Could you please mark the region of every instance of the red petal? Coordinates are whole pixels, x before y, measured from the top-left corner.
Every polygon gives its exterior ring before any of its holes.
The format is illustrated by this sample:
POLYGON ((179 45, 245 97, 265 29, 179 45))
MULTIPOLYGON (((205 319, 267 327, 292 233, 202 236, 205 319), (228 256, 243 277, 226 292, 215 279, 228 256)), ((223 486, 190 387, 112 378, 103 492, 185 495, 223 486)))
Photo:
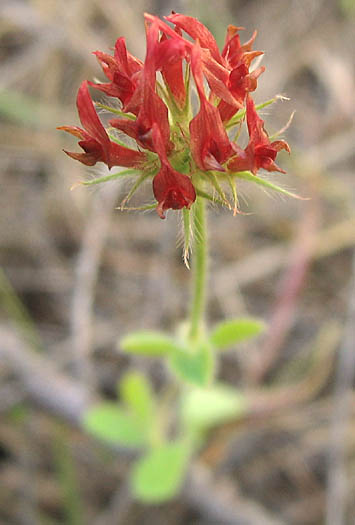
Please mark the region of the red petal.
POLYGON ((239 31, 245 28, 241 27, 237 27, 230 24, 227 29, 224 48, 223 47, 222 54, 223 58, 225 58, 229 61, 232 54, 239 50, 241 46, 240 42, 239 31))
POLYGON ((247 98, 246 110, 247 122, 250 139, 250 143, 257 144, 269 144, 268 136, 264 128, 264 122, 259 116, 255 108, 255 104, 250 95, 247 98))
POLYGON ((80 86, 77 97, 77 106, 80 120, 84 128, 92 138, 96 140, 101 145, 103 152, 103 161, 110 167, 111 167, 109 158, 110 144, 109 138, 97 114, 88 90, 88 82, 84 81, 80 86))
POLYGON ((131 99, 134 91, 134 87, 129 79, 117 71, 113 76, 113 82, 109 83, 101 84, 96 84, 89 81, 88 84, 94 88, 99 90, 103 92, 109 96, 119 98, 123 104, 127 101, 131 99))
POLYGON ((283 149, 284 150, 286 150, 289 154, 291 151, 289 144, 286 141, 282 140, 278 140, 271 143, 271 147, 277 151, 277 152, 283 149))
POLYGON ((223 60, 220 53, 215 39, 208 29, 199 21, 195 18, 176 13, 175 13, 165 18, 170 22, 174 24, 191 36, 194 40, 199 41, 202 48, 206 48, 210 50, 211 54, 216 61, 223 64, 223 60))
POLYGON ((180 209, 184 207, 188 208, 192 205, 196 198, 196 192, 188 176, 180 173, 165 165, 162 165, 161 169, 157 175, 153 178, 153 189, 154 195, 158 203, 157 211, 161 218, 165 218, 164 210, 169 209, 180 209))
POLYGON ((117 166, 132 167, 141 168, 143 164, 147 161, 147 155, 143 152, 126 148, 116 143, 111 142, 111 149, 110 153, 111 157, 111 162, 113 166, 117 166))
POLYGON ((186 94, 182 63, 187 53, 185 43, 181 40, 173 38, 169 38, 163 33, 159 46, 159 53, 157 67, 159 70, 160 68, 165 82, 168 86, 178 105, 182 108, 185 104, 186 94))
POLYGON ((179 107, 183 109, 185 102, 186 98, 186 94, 185 85, 182 68, 182 62, 180 61, 169 65, 162 68, 162 75, 164 79, 175 99, 179 107))
POLYGON ((257 33, 255 30, 249 41, 242 45, 240 43, 240 39, 237 31, 244 28, 235 28, 232 26, 234 30, 234 34, 226 43, 222 54, 227 60, 230 68, 237 67, 241 61, 245 62, 249 60, 248 66, 252 59, 261 54, 264 52, 259 51, 251 52, 251 49, 257 35, 257 33), (250 58, 246 58, 250 52, 255 55, 250 58))
POLYGON ((142 61, 128 52, 126 48, 125 39, 122 37, 117 39, 115 46, 115 53, 114 55, 117 61, 120 66, 120 70, 123 70, 128 76, 132 76, 136 73, 142 70, 144 65, 142 61))
POLYGON ((228 87, 216 77, 206 68, 205 71, 205 75, 211 90, 214 94, 225 102, 233 107, 237 110, 244 106, 239 101, 235 99, 228 87))
POLYGON ((166 150, 169 151, 174 147, 170 141, 170 128, 168 118, 168 112, 167 108, 163 102, 151 88, 149 84, 144 85, 144 93, 143 104, 141 107, 136 121, 122 118, 109 120, 110 125, 122 131, 134 139, 144 148, 155 151, 152 140, 152 128, 155 123, 159 128, 166 150))
POLYGON ((149 132, 155 122, 158 125, 165 147, 168 152, 173 148, 173 144, 170 141, 170 126, 168 118, 168 110, 165 104, 158 95, 154 92, 149 84, 145 84, 144 89, 144 95, 142 112, 139 115, 137 121, 142 128, 149 132))
POLYGON ((130 137, 134 138, 136 140, 138 139, 137 122, 130 119, 122 118, 121 118, 110 119, 109 124, 114 128, 118 129, 130 137))
POLYGON ((97 160, 96 156, 90 153, 81 153, 71 152, 64 150, 63 150, 67 155, 75 160, 77 160, 84 164, 88 166, 92 166, 96 164, 97 160))
POLYGON ((152 21, 154 22, 148 26, 146 24, 146 56, 144 64, 144 80, 145 84, 149 84, 152 90, 155 90, 156 70, 157 56, 157 52, 159 32, 159 27, 156 21, 152 21))
POLYGON ((240 171, 246 171, 250 170, 250 171, 254 172, 254 165, 253 158, 249 155, 247 151, 238 148, 238 152, 237 156, 233 157, 228 163, 228 170, 234 173, 240 171))
POLYGON ((228 104, 223 100, 222 99, 218 105, 218 109, 222 122, 227 122, 235 115, 238 110, 238 108, 233 105, 228 104))
POLYGON ((96 51, 92 53, 95 55, 99 62, 103 70, 103 71, 109 80, 112 80, 114 72, 118 70, 118 67, 117 62, 114 57, 108 54, 104 53, 100 51, 96 51))
POLYGON ((121 38, 118 38, 115 44, 115 51, 114 56, 118 65, 120 66, 120 70, 124 72, 127 76, 130 76, 131 72, 128 64, 127 51, 126 47, 125 40, 123 37, 119 37, 121 38))
POLYGON ((202 169, 223 171, 222 165, 235 153, 234 145, 230 141, 228 136, 223 126, 218 109, 207 101, 202 104, 199 112, 190 123, 190 139, 192 155, 197 165, 202 169))
POLYGON ((152 137, 155 150, 158 154, 161 162, 161 168, 159 172, 153 179, 153 189, 154 195, 158 203, 157 211, 161 218, 165 218, 164 210, 169 209, 180 209, 184 207, 190 207, 196 198, 196 193, 189 177, 174 170, 171 166, 168 160, 164 142, 158 125, 154 124, 152 130, 152 137))
POLYGON ((222 165, 234 153, 234 149, 224 128, 217 108, 207 101, 203 87, 202 66, 200 48, 197 43, 192 50, 191 59, 191 67, 200 99, 200 110, 190 123, 190 141, 192 154, 197 165, 204 170, 216 170, 223 171, 222 165))
POLYGON ((162 134, 158 124, 154 123, 152 127, 152 140, 154 145, 154 149, 158 155, 162 164, 164 164, 168 166, 170 166, 167 156, 167 152, 165 143, 164 142, 162 134))

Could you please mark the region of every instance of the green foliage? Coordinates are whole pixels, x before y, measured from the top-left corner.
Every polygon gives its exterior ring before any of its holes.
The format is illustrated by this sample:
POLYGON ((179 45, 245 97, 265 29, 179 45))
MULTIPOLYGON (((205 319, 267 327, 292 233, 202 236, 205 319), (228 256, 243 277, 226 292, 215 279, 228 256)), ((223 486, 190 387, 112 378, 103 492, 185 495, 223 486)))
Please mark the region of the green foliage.
POLYGON ((189 348, 178 347, 171 355, 170 359, 170 363, 173 370, 181 379, 197 386, 205 386, 210 383, 213 377, 214 367, 214 358, 211 346, 207 340, 201 341, 195 347, 189 348))
POLYGON ((144 445, 147 440, 148 429, 141 424, 135 415, 122 408, 115 403, 109 402, 103 402, 90 409, 85 415, 83 423, 87 430, 94 436, 107 442, 121 444, 130 447, 138 447, 144 445))
POLYGON ((216 326, 210 335, 210 341, 215 348, 223 349, 232 345, 256 336, 260 334, 265 329, 265 323, 259 319, 251 318, 243 318, 239 319, 223 321, 216 326))
POLYGON ((175 351, 177 345, 171 337, 163 333, 156 331, 141 331, 139 332, 134 332, 126 336, 121 340, 120 345, 123 350, 129 353, 138 354, 143 354, 153 356, 161 356, 169 353, 175 351))
POLYGON ((159 503, 172 498, 177 494, 182 484, 188 463, 190 452, 189 446, 185 442, 178 441, 163 445, 150 451, 137 462, 133 468, 132 475, 132 486, 135 496, 141 501, 147 503, 159 503))
POLYGON ((192 389, 184 395, 182 402, 182 418, 188 428, 196 427, 203 429, 231 420, 235 420, 245 415, 247 408, 247 404, 245 396, 236 390, 222 384, 218 384, 206 389, 192 389))
POLYGON ((144 375, 138 372, 129 372, 120 380, 119 389, 122 400, 132 412, 137 417, 141 423, 149 424, 153 415, 155 407, 155 402, 150 384, 146 379, 144 375))

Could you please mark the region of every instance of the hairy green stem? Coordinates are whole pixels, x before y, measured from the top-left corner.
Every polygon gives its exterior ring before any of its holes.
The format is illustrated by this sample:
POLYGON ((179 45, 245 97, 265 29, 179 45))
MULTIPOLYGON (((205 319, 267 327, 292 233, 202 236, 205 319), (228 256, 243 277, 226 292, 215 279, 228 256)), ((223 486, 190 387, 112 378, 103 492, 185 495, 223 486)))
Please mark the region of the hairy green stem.
POLYGON ((190 315, 190 330, 189 335, 191 340, 195 340, 199 337, 201 330, 201 326, 204 320, 207 270, 207 247, 205 199, 198 196, 194 205, 193 218, 194 240, 194 259, 193 266, 192 297, 190 315))

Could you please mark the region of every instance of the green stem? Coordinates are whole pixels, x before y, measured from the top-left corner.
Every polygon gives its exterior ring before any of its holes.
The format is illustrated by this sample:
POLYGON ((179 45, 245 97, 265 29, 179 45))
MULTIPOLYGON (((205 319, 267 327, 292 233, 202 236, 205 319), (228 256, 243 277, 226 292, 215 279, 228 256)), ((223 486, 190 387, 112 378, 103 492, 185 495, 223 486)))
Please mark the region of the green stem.
POLYGON ((206 220, 205 199, 198 196, 195 203, 193 215, 194 239, 195 248, 194 251, 193 277, 192 286, 193 292, 191 304, 190 319, 190 330, 189 335, 191 340, 195 340, 199 337, 201 329, 201 325, 204 319, 205 303, 206 287, 207 265, 207 247, 206 220))

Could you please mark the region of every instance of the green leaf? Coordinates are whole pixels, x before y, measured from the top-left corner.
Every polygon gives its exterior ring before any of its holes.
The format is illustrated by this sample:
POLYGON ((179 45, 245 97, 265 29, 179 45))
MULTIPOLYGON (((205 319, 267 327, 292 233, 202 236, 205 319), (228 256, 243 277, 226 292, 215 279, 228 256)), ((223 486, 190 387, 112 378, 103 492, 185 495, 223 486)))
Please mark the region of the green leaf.
POLYGON ((180 442, 173 442, 152 450, 135 464, 132 471, 132 486, 135 496, 141 501, 147 503, 159 503, 173 498, 180 490, 188 464, 190 454, 190 450, 186 443, 180 442))
POLYGON ((231 420, 236 420, 244 415, 247 410, 247 404, 245 396, 236 390, 224 385, 219 384, 207 389, 194 389, 186 393, 182 401, 182 418, 187 426, 192 427, 206 428, 212 426, 231 420))
POLYGON ((175 351, 177 345, 173 339, 164 333, 152 331, 143 331, 139 332, 135 332, 127 335, 121 340, 120 345, 123 350, 130 353, 139 354, 144 354, 154 356, 161 356, 175 351))
POLYGON ((304 200, 307 200, 307 198, 304 198, 277 185, 252 173, 248 171, 243 171, 241 172, 231 173, 231 175, 248 181, 278 192, 293 198, 304 200))
POLYGON ((146 433, 135 417, 124 410, 115 403, 105 402, 99 404, 87 411, 84 417, 83 423, 88 432, 98 438, 111 443, 119 443, 123 445, 136 447, 144 444, 146 440, 146 433))
POLYGON ((171 355, 170 363, 174 372, 183 380, 198 386, 206 386, 212 380, 214 369, 214 358, 211 346, 208 341, 201 341, 196 348, 189 349, 181 347, 176 349, 171 355))
POLYGON ((220 323, 215 327, 210 336, 210 340, 213 346, 217 348, 225 348, 258 335, 265 329, 265 323, 259 319, 251 318, 240 318, 242 319, 228 320, 220 323))
POLYGON ((133 413, 143 424, 151 421, 154 410, 154 401, 153 394, 150 383, 147 380, 144 375, 138 372, 129 372, 124 375, 119 384, 119 389, 122 399, 133 413))

